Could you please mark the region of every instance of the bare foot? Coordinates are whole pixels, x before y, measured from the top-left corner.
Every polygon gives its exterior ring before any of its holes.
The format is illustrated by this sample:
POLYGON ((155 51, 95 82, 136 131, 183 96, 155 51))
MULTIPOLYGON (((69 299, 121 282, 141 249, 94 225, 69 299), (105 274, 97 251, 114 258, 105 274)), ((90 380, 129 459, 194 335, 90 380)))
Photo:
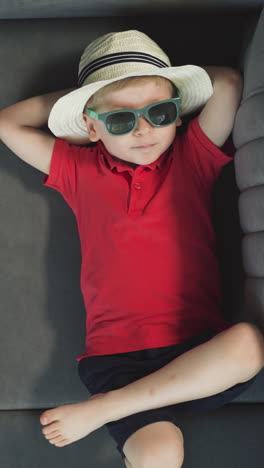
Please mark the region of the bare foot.
POLYGON ((81 403, 62 406, 54 409, 45 411, 41 416, 40 419, 41 424, 46 426, 41 430, 50 443, 58 447, 62 447, 70 444, 86 436, 102 426, 107 422, 104 415, 104 408, 105 394, 102 393, 94 395, 87 400, 81 403))

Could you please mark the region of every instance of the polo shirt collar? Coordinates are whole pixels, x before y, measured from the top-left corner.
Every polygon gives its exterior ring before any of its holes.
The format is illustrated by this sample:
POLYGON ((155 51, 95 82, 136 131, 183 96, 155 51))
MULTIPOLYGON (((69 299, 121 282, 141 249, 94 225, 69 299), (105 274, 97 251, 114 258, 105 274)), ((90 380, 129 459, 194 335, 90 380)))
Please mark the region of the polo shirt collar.
MULTIPOLYGON (((105 147, 102 141, 100 139, 98 142, 98 146, 99 154, 102 154, 105 158, 109 166, 109 167, 112 171, 116 168, 118 172, 120 172, 128 170, 134 170, 134 168, 128 164, 125 161, 117 159, 110 154, 105 147)), ((149 164, 142 166, 143 167, 150 168, 151 170, 160 169, 164 166, 169 159, 171 159, 172 151, 171 152, 172 144, 165 152, 161 154, 157 160, 149 164), (167 158, 168 154, 170 156, 167 158)))

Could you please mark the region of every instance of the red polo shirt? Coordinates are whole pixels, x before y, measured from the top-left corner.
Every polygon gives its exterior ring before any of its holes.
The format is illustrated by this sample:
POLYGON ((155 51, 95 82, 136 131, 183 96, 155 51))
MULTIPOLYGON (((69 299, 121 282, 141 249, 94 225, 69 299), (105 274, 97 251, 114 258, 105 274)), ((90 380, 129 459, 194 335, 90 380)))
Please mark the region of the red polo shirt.
POLYGON ((214 328, 219 332, 231 326, 220 313, 221 299, 220 275, 216 254, 216 237, 211 221, 211 199, 212 187, 220 171, 231 159, 212 143, 202 131, 196 117, 183 136, 176 136, 172 145, 153 163, 132 168, 126 162, 112 158, 100 140, 95 147, 83 147, 72 145, 61 139, 56 139, 49 175, 44 175, 43 184, 59 191, 74 212, 79 232, 82 256, 81 273, 81 289, 87 314, 85 352, 77 360, 90 356, 113 354, 178 344, 208 328, 214 328))

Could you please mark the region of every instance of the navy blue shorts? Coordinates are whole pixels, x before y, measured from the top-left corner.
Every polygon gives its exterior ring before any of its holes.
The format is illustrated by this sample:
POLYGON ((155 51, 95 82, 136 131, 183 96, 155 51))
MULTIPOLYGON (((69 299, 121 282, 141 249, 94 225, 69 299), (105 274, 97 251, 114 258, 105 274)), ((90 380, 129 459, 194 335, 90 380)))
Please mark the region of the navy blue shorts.
MULTIPOLYGON (((121 388, 152 373, 161 368, 177 357, 189 350, 209 340, 219 332, 209 329, 187 340, 183 343, 165 347, 101 356, 93 356, 85 358, 79 361, 78 369, 80 378, 91 394, 104 393, 121 388)), ((192 411, 205 411, 220 408, 234 399, 251 385, 256 377, 246 382, 238 384, 225 391, 209 397, 145 411, 131 415, 127 417, 106 424, 109 433, 117 443, 117 449, 120 453, 123 459, 125 458, 123 447, 127 439, 139 429, 149 424, 160 421, 168 421, 177 424, 177 416, 180 412, 188 410, 192 411)))

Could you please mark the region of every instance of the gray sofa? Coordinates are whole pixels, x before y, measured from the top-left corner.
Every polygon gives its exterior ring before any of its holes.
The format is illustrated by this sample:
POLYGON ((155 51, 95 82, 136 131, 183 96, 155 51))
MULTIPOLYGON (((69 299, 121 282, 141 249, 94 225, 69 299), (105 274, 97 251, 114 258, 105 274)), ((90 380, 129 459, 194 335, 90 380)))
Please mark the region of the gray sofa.
MULTIPOLYGON (((221 173, 215 187, 213 221, 216 229, 223 290, 223 312, 232 322, 251 321, 262 325, 264 314, 264 284, 263 191, 264 175, 263 150, 264 22, 263 1, 217 1, 136 0, 104 1, 72 0, 4 1, 0 5, 0 81, 0 109, 35 95, 76 86, 78 61, 85 46, 96 37, 108 32, 133 28, 145 31, 166 50, 174 64, 221 65, 232 66, 246 72, 243 99, 236 120, 233 137, 238 152, 221 173)), ((74 215, 59 193, 42 186, 42 173, 21 161, 0 141, 0 215, 1 219, 0 240, 1 263, 0 338, 0 466, 6 468, 69 468, 75 466, 79 468, 120 467, 125 466, 104 426, 80 441, 60 449, 50 445, 42 435, 39 417, 43 409, 83 400, 89 396, 78 377, 76 357, 84 350, 85 311, 79 283, 81 258, 78 234, 74 215)), ((185 468, 263 468, 264 377, 261 371, 252 387, 226 407, 200 415, 184 415, 178 421, 185 438, 185 468)))

